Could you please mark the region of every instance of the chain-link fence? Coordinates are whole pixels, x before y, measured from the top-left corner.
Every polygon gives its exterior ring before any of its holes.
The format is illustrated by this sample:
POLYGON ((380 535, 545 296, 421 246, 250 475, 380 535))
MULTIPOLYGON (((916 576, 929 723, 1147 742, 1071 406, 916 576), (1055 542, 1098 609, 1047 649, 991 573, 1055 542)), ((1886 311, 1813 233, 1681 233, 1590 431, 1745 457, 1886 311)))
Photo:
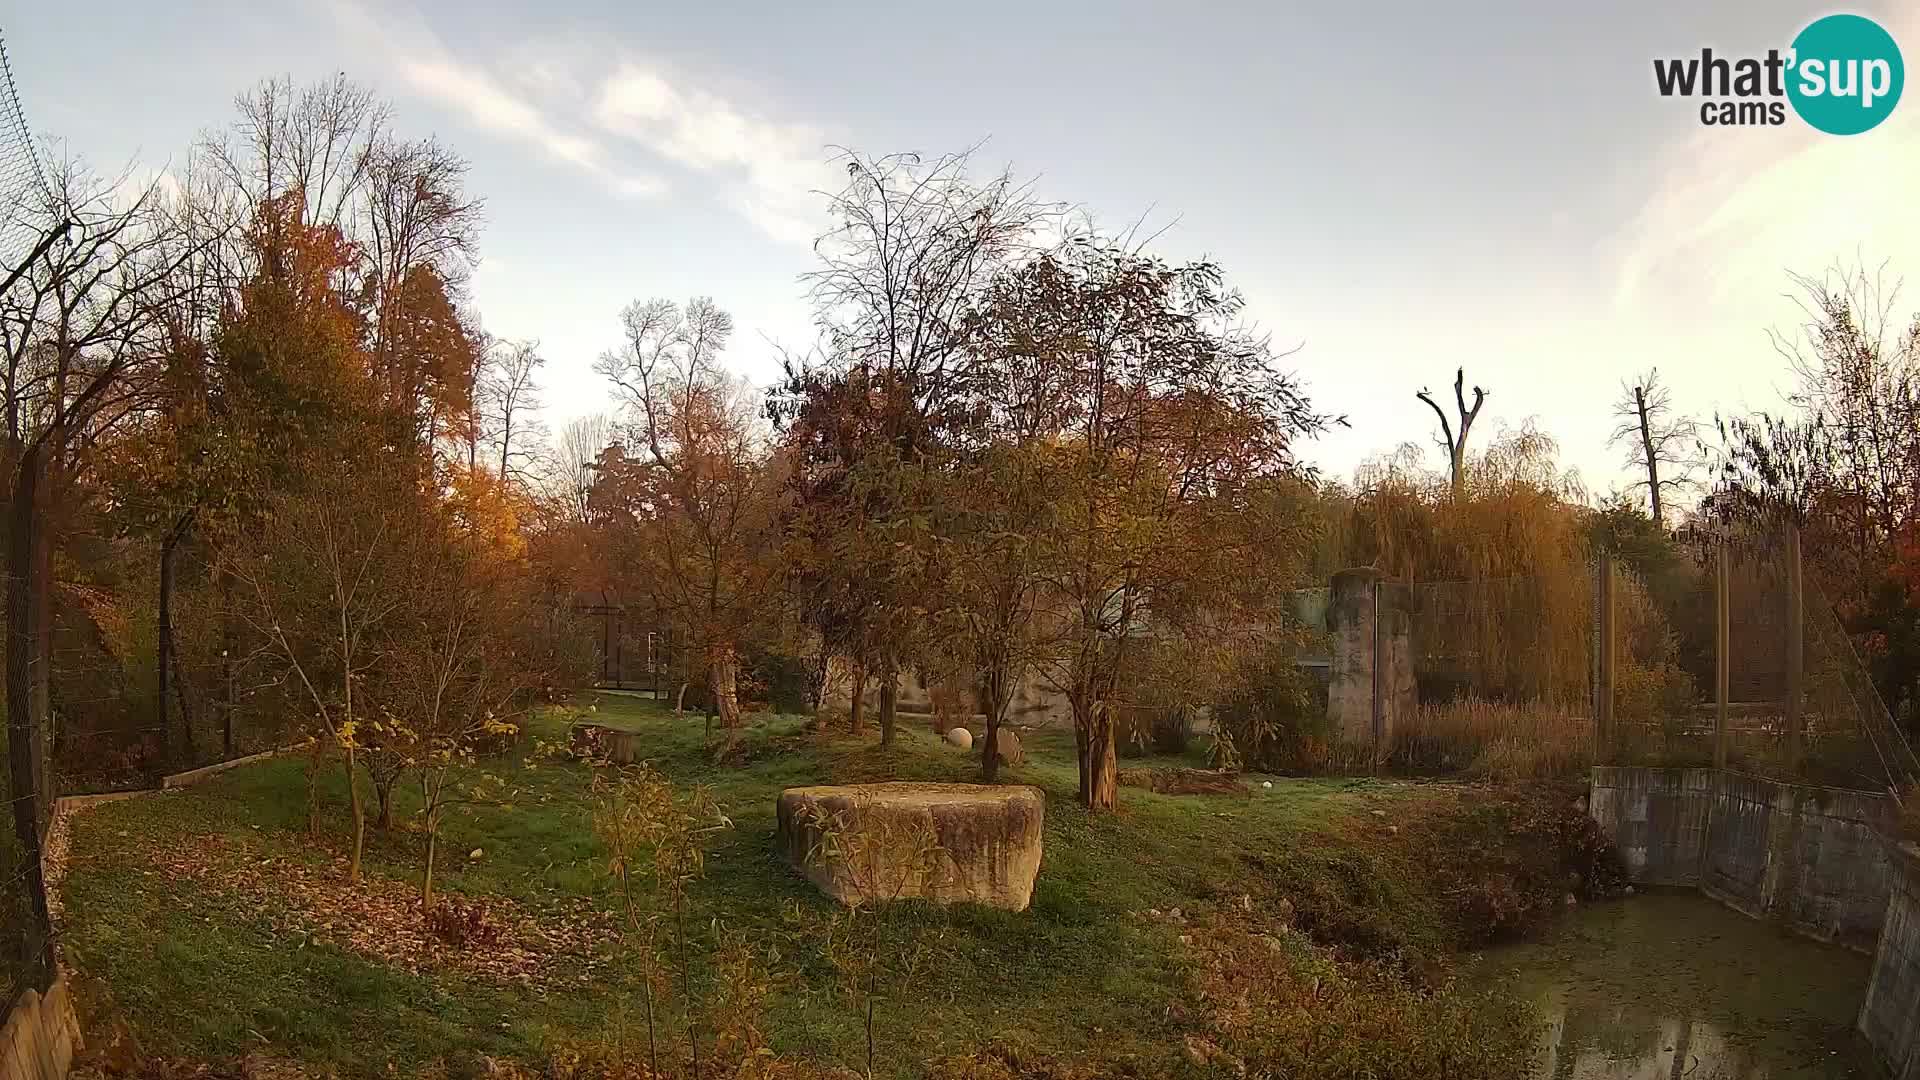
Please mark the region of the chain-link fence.
POLYGON ((1260 734, 1251 741, 1278 749, 1264 764, 1303 771, 1371 771, 1496 777, 1573 776, 1592 763, 1720 767, 1781 779, 1873 791, 1902 788, 1920 777, 1920 764, 1876 690, 1856 643, 1823 592, 1796 567, 1797 545, 1782 534, 1725 546, 1709 542, 1626 555, 1597 555, 1583 578, 1515 577, 1405 584, 1366 569, 1337 573, 1330 587, 1294 593, 1286 615, 1308 631, 1292 660, 1296 680, 1317 680, 1323 694, 1284 696, 1278 735, 1260 734))
MULTIPOLYGON (((3 792, 8 815, 0 834, 0 924, 6 928, 4 947, 0 949, 0 1007, 9 1007, 19 993, 29 987, 44 989, 50 980, 50 930, 39 885, 37 861, 39 814, 44 792, 35 778, 47 775, 44 741, 21 737, 17 730, 6 730, 4 740, 8 764, 3 792)), ((4 36, 0 36, 0 279, 12 286, 41 241, 32 212, 43 200, 45 181, 8 60, 4 36)))
POLYGON ((1873 791, 1905 787, 1920 774, 1912 750, 1883 703, 1855 643, 1826 594, 1810 577, 1790 529, 1743 543, 1707 544, 1685 567, 1663 578, 1657 590, 1616 564, 1621 629, 1614 659, 1612 728, 1605 736, 1607 759, 1618 763, 1723 767, 1770 778, 1873 791))

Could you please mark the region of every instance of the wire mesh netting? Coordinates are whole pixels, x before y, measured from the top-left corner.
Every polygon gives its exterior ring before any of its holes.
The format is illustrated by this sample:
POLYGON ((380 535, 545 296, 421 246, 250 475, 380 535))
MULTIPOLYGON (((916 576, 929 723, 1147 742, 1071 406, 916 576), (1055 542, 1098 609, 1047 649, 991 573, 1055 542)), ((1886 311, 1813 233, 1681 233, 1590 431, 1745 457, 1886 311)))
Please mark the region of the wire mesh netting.
POLYGON ((1777 538, 1728 552, 1723 586, 1717 549, 1677 548, 1656 559, 1596 558, 1585 581, 1553 581, 1537 577, 1408 583, 1347 571, 1331 587, 1293 593, 1288 614, 1311 631, 1294 664, 1322 679, 1326 715, 1310 721, 1332 746, 1313 767, 1495 776, 1574 775, 1591 762, 1727 768, 1785 780, 1872 791, 1903 788, 1920 776, 1920 762, 1877 691, 1854 637, 1817 583, 1802 579, 1797 606, 1788 545, 1777 538), (1722 660, 1727 665, 1724 698, 1718 684, 1722 660))
MULTIPOLYGON (((18 808, 32 809, 42 801, 35 784, 16 791, 9 768, 4 789, 7 821, 0 829, 0 924, 6 928, 4 949, 0 949, 0 1004, 8 1004, 26 987, 44 987, 51 974, 46 965, 47 928, 34 903, 33 866, 14 824, 18 808)), ((15 86, 4 37, 0 35, 0 278, 21 267, 40 239, 32 224, 32 211, 45 185, 32 137, 15 86)), ((41 746, 32 770, 45 774, 45 747, 41 746)), ((0 745, 5 745, 10 759, 13 748, 0 728, 0 745)))

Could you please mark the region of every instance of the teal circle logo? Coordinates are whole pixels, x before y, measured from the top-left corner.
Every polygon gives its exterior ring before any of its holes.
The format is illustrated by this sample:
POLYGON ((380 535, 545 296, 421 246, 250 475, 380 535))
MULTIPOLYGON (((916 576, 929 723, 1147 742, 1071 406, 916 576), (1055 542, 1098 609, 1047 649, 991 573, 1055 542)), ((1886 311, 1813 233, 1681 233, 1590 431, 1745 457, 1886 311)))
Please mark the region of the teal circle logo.
POLYGON ((1820 18, 1803 29, 1793 41, 1787 92, 1793 108, 1809 125, 1828 134, 1851 135, 1868 131, 1882 122, 1899 102, 1905 80, 1902 56, 1892 36, 1873 20, 1858 15, 1838 14, 1820 18))

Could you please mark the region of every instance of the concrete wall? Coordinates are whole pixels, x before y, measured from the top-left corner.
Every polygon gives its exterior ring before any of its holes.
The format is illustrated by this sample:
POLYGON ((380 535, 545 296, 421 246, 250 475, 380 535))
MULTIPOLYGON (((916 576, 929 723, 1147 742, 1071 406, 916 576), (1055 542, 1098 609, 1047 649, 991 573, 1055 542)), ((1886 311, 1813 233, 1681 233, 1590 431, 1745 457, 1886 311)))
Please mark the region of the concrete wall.
POLYGON ((4 1028, 0 1028, 0 1080, 64 1080, 74 1057, 83 1045, 65 977, 57 977, 45 996, 31 989, 24 992, 9 1013, 4 1028))
POLYGON ((1615 840, 1632 880, 1650 885, 1693 886, 1754 917, 1775 919, 1800 932, 1868 952, 1873 948, 1885 918, 1891 886, 1891 864, 1882 832, 1889 811, 1886 796, 1791 785, 1715 770, 1599 767, 1592 770, 1590 812, 1615 840))
POLYGON ((1907 844, 1894 849, 1891 894, 1866 996, 1856 1026, 1882 1058, 1894 1080, 1920 1080, 1920 851, 1907 844))
POLYGON ((1382 699, 1380 740, 1385 745, 1400 718, 1411 716, 1417 704, 1417 689, 1412 665, 1410 599, 1407 587, 1384 583, 1381 572, 1370 567, 1343 570, 1333 575, 1325 620, 1332 639, 1328 692, 1328 719, 1338 738, 1350 743, 1370 743, 1374 740, 1373 721, 1376 664, 1380 665, 1379 686, 1382 699), (1380 626, 1376 635, 1376 609, 1380 626))
POLYGON ((1772 917, 1809 936, 1872 951, 1885 919, 1892 882, 1892 866, 1882 830, 1888 819, 1886 796, 1784 784, 1724 772, 1717 780, 1700 882, 1704 892, 1756 917, 1772 917))
POLYGON ((1614 838, 1631 880, 1641 883, 1676 886, 1694 886, 1700 883, 1701 854, 1706 840, 1713 792, 1713 771, 1709 769, 1672 769, 1597 767, 1591 770, 1589 813, 1614 838))
POLYGON ((1855 1026, 1881 1056, 1895 1080, 1920 1080, 1920 849, 1891 841, 1891 800, 1877 794, 1792 785, 1717 770, 1596 767, 1591 772, 1589 814, 1615 839, 1632 880, 1652 884, 1697 886, 1705 893, 1754 917, 1773 919, 1801 933, 1874 953, 1870 986, 1855 1026))

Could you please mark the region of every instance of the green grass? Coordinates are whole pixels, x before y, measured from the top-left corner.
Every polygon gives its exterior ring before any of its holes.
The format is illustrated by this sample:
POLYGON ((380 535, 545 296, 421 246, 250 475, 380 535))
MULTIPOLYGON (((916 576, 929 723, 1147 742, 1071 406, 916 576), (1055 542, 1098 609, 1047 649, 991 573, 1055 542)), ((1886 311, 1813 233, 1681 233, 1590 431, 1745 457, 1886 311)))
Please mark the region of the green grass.
MULTIPOLYGON (((926 948, 933 962, 881 1010, 881 1070, 914 1076, 928 1057, 994 1045, 1053 1055, 1088 1053, 1172 1062, 1181 1043, 1168 1010, 1184 997, 1177 927, 1139 916, 1145 909, 1211 910, 1249 891, 1265 901, 1284 894, 1340 943, 1444 952, 1450 940, 1443 910, 1395 858, 1354 841, 1373 821, 1364 813, 1420 790, 1416 786, 1363 780, 1281 780, 1249 797, 1165 796, 1126 787, 1118 812, 1091 817, 1076 807, 1071 733, 1046 731, 1027 736, 1028 761, 1005 778, 1042 787, 1048 798, 1044 861, 1030 910, 1018 914, 971 907, 900 906, 896 926, 926 948)), ((101 806, 77 818, 66 898, 67 938, 92 1010, 126 1021, 149 1052, 218 1061, 261 1049, 361 1076, 486 1053, 539 1062, 561 1048, 597 1040, 641 1015, 635 964, 616 963, 592 986, 532 993, 442 974, 407 974, 355 953, 275 931, 267 913, 222 894, 216 876, 189 883, 165 880, 142 853, 212 835, 240 838, 280 859, 328 865, 347 844, 344 779, 334 764, 321 785, 327 831, 317 843, 306 834, 305 759, 286 757, 236 769, 186 791, 101 806)), ((861 1064, 860 1015, 834 979, 819 932, 834 908, 774 853, 775 798, 785 786, 890 779, 974 781, 978 760, 944 745, 919 723, 903 724, 896 747, 804 735, 799 718, 762 716, 750 721, 744 766, 713 765, 698 715, 677 719, 643 696, 599 694, 591 720, 644 734, 654 766, 679 784, 706 783, 736 827, 716 838, 692 904, 703 923, 777 953, 781 983, 764 1022, 777 1050, 827 1063, 861 1064)), ((531 740, 564 738, 566 710, 534 719, 517 754, 487 764, 518 790, 512 807, 458 814, 447 824, 441 882, 449 892, 509 897, 536 912, 558 912, 583 899, 612 911, 605 853, 591 833, 588 766, 530 759, 531 740)), ((370 833, 368 874, 417 881, 422 840, 412 832, 370 833)), ((419 798, 403 790, 395 817, 409 821, 419 798)))

